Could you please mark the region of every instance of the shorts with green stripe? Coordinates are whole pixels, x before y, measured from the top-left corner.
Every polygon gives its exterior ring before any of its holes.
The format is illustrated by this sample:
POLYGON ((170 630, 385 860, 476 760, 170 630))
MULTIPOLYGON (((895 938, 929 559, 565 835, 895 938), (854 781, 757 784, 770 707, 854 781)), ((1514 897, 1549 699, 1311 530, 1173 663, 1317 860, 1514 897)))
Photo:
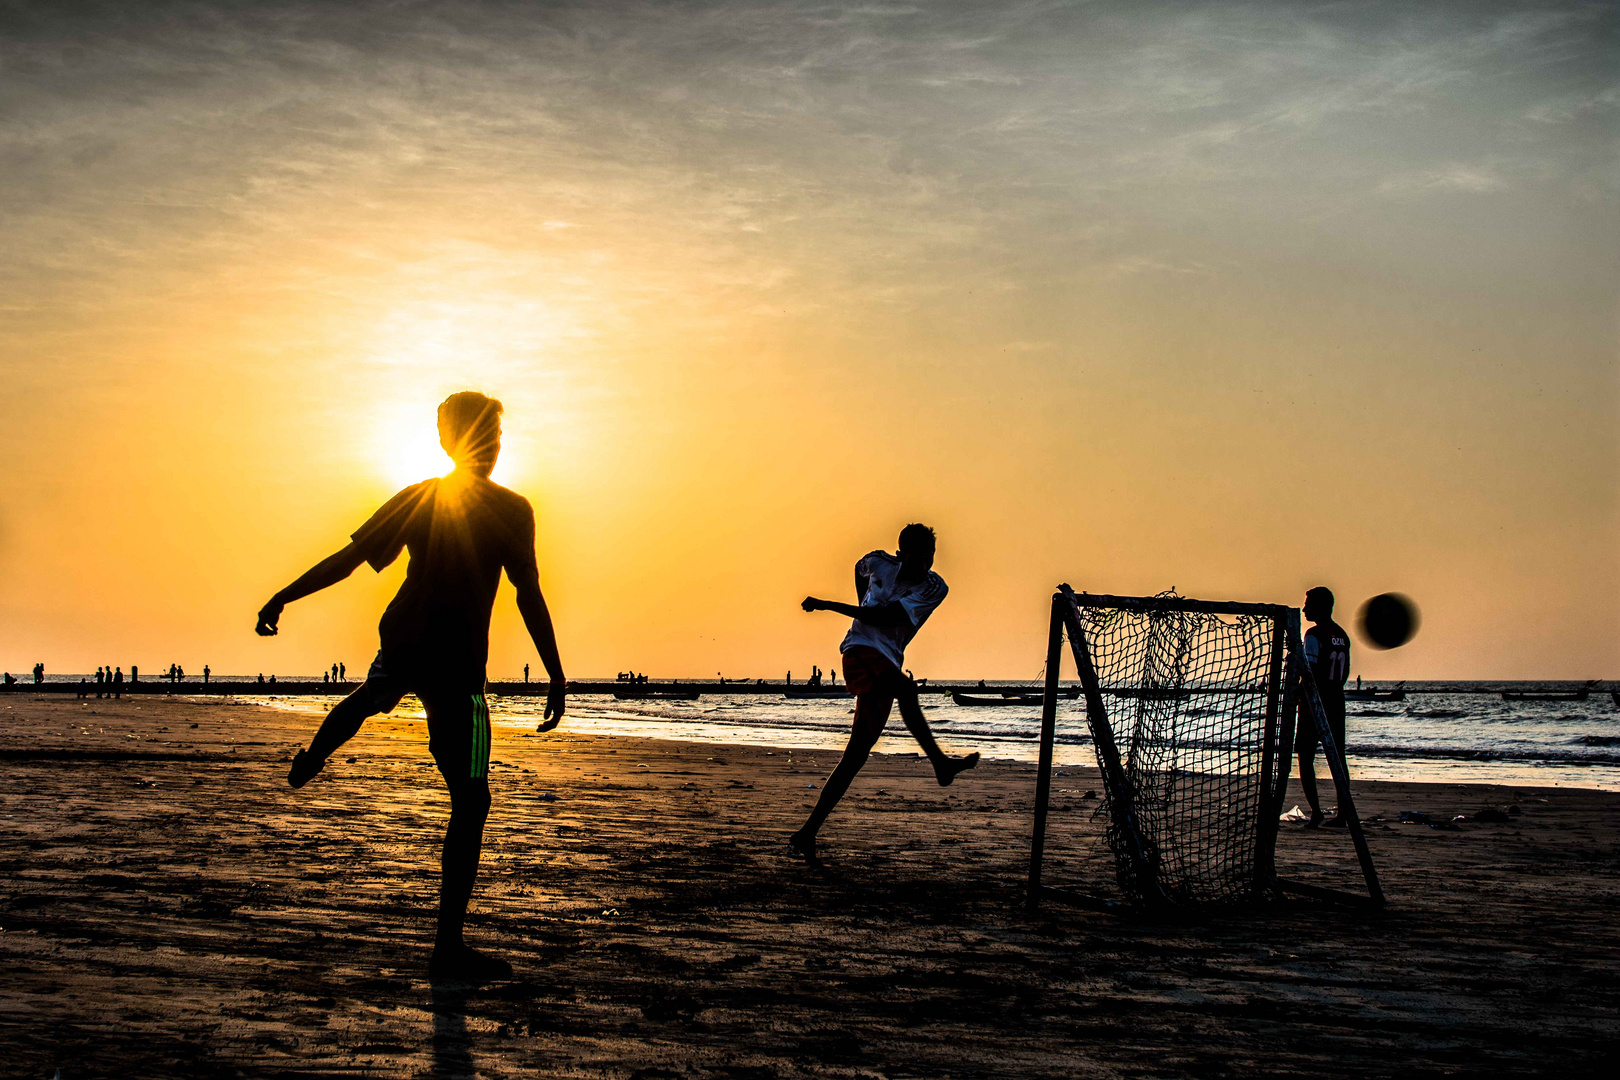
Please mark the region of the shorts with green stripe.
POLYGON ((420 693, 427 719, 430 752, 446 781, 487 780, 491 741, 491 728, 487 704, 482 693, 420 693))

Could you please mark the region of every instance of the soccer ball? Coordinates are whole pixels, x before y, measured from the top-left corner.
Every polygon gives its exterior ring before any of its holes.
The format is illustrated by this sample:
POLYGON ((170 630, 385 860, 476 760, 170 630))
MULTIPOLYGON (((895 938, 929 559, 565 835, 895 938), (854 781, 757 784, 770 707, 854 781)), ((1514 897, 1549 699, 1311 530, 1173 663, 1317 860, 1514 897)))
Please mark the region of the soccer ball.
POLYGON ((1371 646, 1378 649, 1393 649, 1408 643, 1416 634, 1420 621, 1418 609, 1408 597, 1397 593, 1383 593, 1368 599, 1360 608, 1357 619, 1360 635, 1371 646))

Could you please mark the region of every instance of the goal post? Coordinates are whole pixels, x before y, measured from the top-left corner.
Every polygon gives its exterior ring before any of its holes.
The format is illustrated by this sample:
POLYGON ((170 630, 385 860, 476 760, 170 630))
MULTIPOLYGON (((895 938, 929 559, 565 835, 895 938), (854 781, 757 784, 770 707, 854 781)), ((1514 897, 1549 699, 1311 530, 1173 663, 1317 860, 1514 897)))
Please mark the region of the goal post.
MULTIPOLYGON (((1057 726, 1063 642, 1066 638, 1082 686, 1088 732, 1102 773, 1107 835, 1121 889, 1132 904, 1151 911, 1194 904, 1239 902, 1281 890, 1350 899, 1347 895, 1277 878, 1274 857, 1278 821, 1289 778, 1296 711, 1302 704, 1319 729, 1327 729, 1321 703, 1300 647, 1299 610, 1279 605, 1202 601, 1167 593, 1147 598, 1076 593, 1065 584, 1052 596, 1028 886, 1029 905, 1054 891, 1042 882, 1057 726)), ((1329 730, 1322 743, 1374 904, 1383 898, 1353 807, 1342 753, 1329 730)), ((1063 892, 1070 899, 1108 903, 1063 892)))

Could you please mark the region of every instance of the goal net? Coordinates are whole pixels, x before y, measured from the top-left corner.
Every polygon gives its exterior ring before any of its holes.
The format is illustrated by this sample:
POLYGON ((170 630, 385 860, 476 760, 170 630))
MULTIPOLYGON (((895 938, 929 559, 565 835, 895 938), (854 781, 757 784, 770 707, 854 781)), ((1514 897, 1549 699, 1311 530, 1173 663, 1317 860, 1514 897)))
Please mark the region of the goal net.
MULTIPOLYGON (((1077 598, 1076 609, 1108 717, 1119 743, 1122 768, 1132 794, 1136 826, 1159 892, 1172 903, 1228 902, 1249 897, 1261 883, 1262 847, 1274 837, 1265 813, 1273 803, 1272 777, 1281 754, 1278 739, 1282 627, 1276 617, 1246 613, 1221 613, 1189 608, 1173 593, 1160 594, 1155 605, 1111 606, 1077 598)), ((1118 799, 1103 804, 1109 815, 1107 834, 1124 892, 1138 899, 1153 887, 1131 857, 1127 822, 1114 812, 1118 799)))
MULTIPOLYGON (((1060 633, 1067 633, 1085 692, 1087 719, 1104 778, 1106 831, 1122 891, 1135 903, 1151 906, 1237 902, 1270 886, 1278 809, 1292 733, 1286 665, 1288 607, 1196 601, 1170 592, 1151 597, 1077 595, 1065 587, 1055 599, 1048 686, 1055 687, 1060 633)), ((1045 762, 1055 708, 1043 715, 1043 764, 1037 792, 1037 849, 1044 831, 1049 766, 1045 762)), ((1031 871, 1031 885, 1039 888, 1039 849, 1031 871)))

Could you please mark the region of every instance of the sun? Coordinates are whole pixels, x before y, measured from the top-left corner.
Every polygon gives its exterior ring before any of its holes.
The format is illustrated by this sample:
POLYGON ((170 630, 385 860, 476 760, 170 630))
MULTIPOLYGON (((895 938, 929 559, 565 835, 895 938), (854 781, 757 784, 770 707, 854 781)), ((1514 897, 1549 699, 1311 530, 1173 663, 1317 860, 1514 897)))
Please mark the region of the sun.
POLYGON ((419 403, 408 403, 391 408, 379 420, 373 442, 373 456, 382 475, 397 487, 404 487, 432 477, 442 476, 451 471, 453 464, 439 445, 436 426, 436 405, 424 407, 419 403))
MULTIPOLYGON (((444 476, 452 470, 453 464, 438 442, 437 419, 437 398, 428 402, 410 402, 394 405, 381 413, 376 424, 371 454, 380 475, 398 489, 434 477, 444 476)), ((503 483, 503 477, 513 475, 513 455, 508 441, 503 439, 502 451, 490 478, 503 483)))

